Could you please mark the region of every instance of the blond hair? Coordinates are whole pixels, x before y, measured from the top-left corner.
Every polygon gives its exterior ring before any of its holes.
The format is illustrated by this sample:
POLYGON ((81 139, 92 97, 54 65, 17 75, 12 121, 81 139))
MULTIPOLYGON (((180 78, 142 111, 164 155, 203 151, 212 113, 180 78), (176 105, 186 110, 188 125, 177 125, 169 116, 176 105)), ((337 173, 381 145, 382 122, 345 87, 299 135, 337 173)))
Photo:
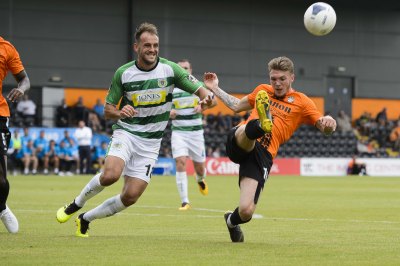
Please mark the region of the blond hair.
POLYGON ((269 72, 272 70, 288 71, 292 74, 294 74, 294 65, 292 61, 288 58, 284 56, 283 56, 272 59, 268 64, 268 68, 269 72))

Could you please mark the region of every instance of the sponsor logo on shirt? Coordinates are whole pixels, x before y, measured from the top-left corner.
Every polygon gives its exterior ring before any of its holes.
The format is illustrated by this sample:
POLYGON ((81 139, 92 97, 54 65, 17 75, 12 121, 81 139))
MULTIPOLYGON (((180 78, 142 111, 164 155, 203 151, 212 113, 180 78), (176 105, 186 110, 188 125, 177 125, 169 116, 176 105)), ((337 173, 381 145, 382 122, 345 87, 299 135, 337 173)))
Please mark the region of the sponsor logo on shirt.
POLYGON ((167 95, 166 91, 152 91, 154 92, 148 91, 138 91, 132 95, 132 101, 134 104, 134 106, 143 106, 155 104, 158 104, 166 101, 166 95, 167 95))
POLYGON ((198 105, 198 101, 199 102, 197 98, 188 98, 186 99, 178 99, 173 101, 174 104, 176 109, 194 108, 194 107, 198 105))

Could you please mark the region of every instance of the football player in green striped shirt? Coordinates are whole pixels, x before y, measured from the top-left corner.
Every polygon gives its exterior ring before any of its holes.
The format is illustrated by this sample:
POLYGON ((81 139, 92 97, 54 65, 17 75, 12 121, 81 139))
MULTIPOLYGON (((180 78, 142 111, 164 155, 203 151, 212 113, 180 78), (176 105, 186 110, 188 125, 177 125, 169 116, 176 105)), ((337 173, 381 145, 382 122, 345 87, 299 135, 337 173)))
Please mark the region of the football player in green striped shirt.
POLYGON ((199 96, 201 106, 206 109, 215 105, 216 101, 211 92, 204 88, 203 84, 175 63, 163 58, 159 57, 159 38, 156 26, 149 23, 143 23, 136 29, 135 36, 134 50, 137 55, 137 59, 124 65, 117 69, 106 97, 104 113, 106 119, 118 120, 113 126, 113 134, 106 157, 103 171, 95 175, 72 202, 59 209, 56 214, 57 220, 61 223, 68 221, 91 198, 101 192, 104 188, 113 184, 122 176, 124 177, 124 185, 121 193, 108 199, 95 208, 81 214, 75 219, 77 227, 76 236, 83 237, 88 237, 89 223, 96 219, 108 217, 120 212, 136 202, 145 190, 150 181, 153 166, 157 160, 163 133, 167 125, 172 105, 172 93, 175 86, 199 96))
MULTIPOLYGON (((208 195, 208 187, 205 178, 206 173, 205 164, 206 157, 205 154, 205 144, 203 127, 202 122, 202 110, 199 104, 200 98, 177 87, 173 91, 173 108, 171 112, 172 124, 172 134, 171 139, 172 155, 176 162, 176 181, 177 187, 181 200, 181 206, 178 210, 189 210, 191 207, 188 194, 188 182, 186 168, 186 161, 189 156, 192 160, 196 174, 196 178, 201 194, 208 195)), ((177 63, 190 74, 192 74, 192 67, 190 62, 186 59, 182 59, 177 63)))

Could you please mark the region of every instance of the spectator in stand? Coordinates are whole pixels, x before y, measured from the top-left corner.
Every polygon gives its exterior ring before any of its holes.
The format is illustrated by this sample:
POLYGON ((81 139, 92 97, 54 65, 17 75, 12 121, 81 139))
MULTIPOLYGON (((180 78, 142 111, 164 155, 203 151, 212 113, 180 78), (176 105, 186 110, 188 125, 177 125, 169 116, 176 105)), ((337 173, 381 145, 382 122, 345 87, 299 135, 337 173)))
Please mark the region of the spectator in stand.
POLYGON ((22 147, 22 139, 19 133, 19 130, 17 129, 15 129, 11 138, 12 139, 14 144, 13 146, 15 150, 20 150, 22 147))
POLYGON ((378 121, 378 123, 374 129, 372 133, 373 133, 372 138, 376 140, 379 145, 379 147, 386 147, 387 140, 389 139, 390 131, 390 130, 388 127, 387 123, 384 119, 380 118, 378 121))
POLYGON ((76 168, 76 173, 78 174, 82 173, 80 171, 80 162, 79 151, 77 142, 74 138, 70 138, 69 141, 68 147, 70 148, 72 156, 73 161, 75 162, 76 168))
POLYGON ((99 118, 97 114, 93 111, 89 110, 88 113, 88 125, 94 132, 98 132, 102 131, 102 126, 99 118))
POLYGON ((48 169, 49 165, 53 165, 54 169, 54 174, 56 174, 56 176, 59 172, 59 158, 58 156, 59 152, 59 148, 54 140, 50 140, 48 147, 46 148, 46 152, 44 164, 45 169, 48 169))
POLYGON ((23 98, 17 105, 17 111, 23 118, 25 127, 26 126, 32 126, 35 124, 36 114, 36 105, 33 101, 29 99, 28 95, 24 94, 23 98))
POLYGON ((102 99, 98 99, 97 98, 96 103, 93 107, 93 111, 100 117, 98 118, 104 118, 104 105, 101 100, 102 99))
POLYGON ((18 155, 21 151, 22 147, 21 141, 21 137, 19 135, 19 130, 15 130, 11 139, 8 151, 7 150, 8 158, 8 169, 12 172, 14 176, 17 174, 18 160, 19 162, 18 155))
POLYGON ((101 99, 97 99, 96 103, 93 107, 93 111, 97 114, 98 118, 100 121, 101 126, 104 128, 106 128, 106 121, 104 115, 104 104, 103 104, 101 99))
POLYGON ((37 173, 38 163, 38 159, 36 155, 36 154, 32 139, 31 141, 30 139, 27 144, 27 145, 22 147, 22 161, 24 165, 24 174, 28 176, 29 172, 30 165, 32 165, 32 174, 36 175, 35 174, 37 173))
POLYGON ((99 166, 99 170, 103 170, 105 160, 107 152, 108 147, 108 143, 103 141, 100 146, 101 147, 97 147, 95 153, 95 159, 97 163, 99 166))
POLYGON ((364 112, 356 121, 355 123, 356 127, 359 132, 361 136, 370 136, 372 129, 374 126, 375 122, 372 118, 371 115, 372 114, 368 112, 364 112))
POLYGON ((74 162, 75 162, 72 148, 67 146, 66 142, 60 142, 60 147, 59 147, 57 155, 59 159, 60 169, 60 170, 58 174, 60 176, 68 175, 66 176, 73 176, 73 174, 71 171, 72 166, 74 162))
POLYGON ((92 134, 92 130, 88 127, 86 125, 84 121, 80 120, 78 123, 78 127, 75 132, 74 136, 77 140, 79 153, 80 163, 79 161, 80 169, 80 173, 91 174, 91 152, 92 134))
POLYGON ((212 157, 215 158, 220 158, 221 156, 221 154, 219 146, 215 147, 213 152, 212 153, 212 157))
POLYGON ((377 114, 376 118, 376 122, 379 123, 379 120, 383 120, 386 124, 388 120, 387 115, 387 108, 385 107, 377 114))
POLYGON ((17 156, 18 159, 22 159, 23 155, 23 153, 22 148, 28 145, 28 142, 32 139, 29 132, 29 128, 25 127, 23 129, 23 136, 19 139, 21 139, 21 148, 17 156))
POLYGON ((48 164, 46 164, 46 162, 48 163, 48 159, 44 157, 46 157, 46 150, 49 144, 49 143, 45 136, 45 131, 43 130, 41 130, 38 138, 34 140, 34 143, 35 153, 39 161, 39 163, 42 162, 44 167, 43 172, 43 174, 47 175, 48 173, 48 164))
POLYGON ((392 129, 389 139, 393 146, 393 150, 399 152, 400 152, 400 120, 398 120, 397 123, 396 127, 392 129))
POLYGON ((57 108, 56 110, 55 123, 57 127, 69 127, 70 123, 71 108, 66 104, 65 99, 63 99, 62 98, 61 103, 57 108))
POLYGON ((348 115, 342 110, 340 111, 339 111, 337 119, 336 118, 337 124, 337 130, 340 132, 351 132, 353 129, 351 123, 351 121, 348 115))
POLYGON ((83 102, 83 97, 79 97, 77 103, 73 106, 72 111, 73 115, 73 119, 72 123, 75 125, 76 124, 81 120, 86 122, 88 119, 88 111, 83 102))
POLYGON ((65 147, 71 149, 71 151, 73 159, 76 163, 76 173, 79 174, 80 172, 79 167, 80 169, 79 160, 79 155, 77 142, 74 138, 69 135, 69 131, 65 129, 64 133, 64 137, 60 142, 59 146, 61 147, 61 142, 64 142, 65 147))
POLYGON ((210 146, 208 146, 206 150, 206 157, 213 157, 213 148, 210 146))

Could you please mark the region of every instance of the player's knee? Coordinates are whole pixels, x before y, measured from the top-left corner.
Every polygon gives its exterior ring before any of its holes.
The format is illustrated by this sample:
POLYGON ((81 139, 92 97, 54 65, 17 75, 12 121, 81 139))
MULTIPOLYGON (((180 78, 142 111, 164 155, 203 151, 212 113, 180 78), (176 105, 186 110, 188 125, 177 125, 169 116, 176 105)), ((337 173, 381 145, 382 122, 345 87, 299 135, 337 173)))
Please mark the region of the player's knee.
POLYGON ((250 204, 245 206, 240 206, 239 211, 239 213, 241 220, 245 221, 249 221, 252 217, 253 214, 255 210, 255 208, 250 204))
POLYGON ((186 158, 181 157, 177 157, 179 158, 176 158, 176 167, 178 170, 179 172, 179 170, 183 171, 186 170, 186 158))
POLYGON ((104 171, 102 175, 100 177, 100 184, 103 186, 107 186, 111 185, 117 181, 118 181, 121 174, 118 175, 118 174, 113 171, 104 171))
POLYGON ((125 192, 121 194, 121 200, 123 204, 127 207, 132 205, 138 201, 139 196, 134 193, 125 192))

